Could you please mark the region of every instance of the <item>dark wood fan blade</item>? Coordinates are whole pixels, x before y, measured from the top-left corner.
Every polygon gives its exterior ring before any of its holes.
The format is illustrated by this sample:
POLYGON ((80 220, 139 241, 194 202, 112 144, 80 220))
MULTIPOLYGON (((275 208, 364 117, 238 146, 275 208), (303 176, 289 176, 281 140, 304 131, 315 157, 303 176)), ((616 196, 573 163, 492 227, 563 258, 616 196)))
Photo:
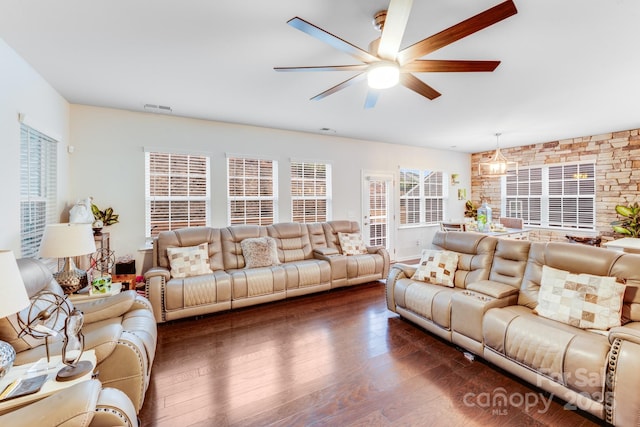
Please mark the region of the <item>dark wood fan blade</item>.
POLYGON ((370 88, 368 91, 364 107, 366 109, 374 108, 376 104, 380 94, 380 90, 372 89, 370 88))
POLYGON ((287 22, 291 26, 300 30, 337 49, 351 55, 360 60, 366 63, 376 61, 379 59, 366 51, 330 33, 296 16, 287 22))
POLYGON ((378 56, 387 60, 394 61, 399 50, 412 6, 413 0, 391 0, 386 16, 378 49, 378 56))
POLYGON ((397 59, 400 64, 404 64, 424 56, 454 42, 478 31, 488 27, 517 13, 517 9, 511 0, 508 0, 500 4, 427 38, 399 52, 397 59))
POLYGON ((489 72, 494 71, 496 67, 500 64, 500 61, 477 61, 455 60, 417 60, 412 62, 411 62, 402 67, 402 72, 489 72))
POLYGON ((274 67, 274 70, 282 72, 302 72, 325 71, 363 71, 367 69, 368 65, 366 64, 358 64, 354 65, 350 65, 328 66, 319 66, 297 67, 274 67))
POLYGON ((400 76, 400 83, 406 87, 427 98, 432 100, 442 95, 437 91, 413 75, 408 73, 402 73, 400 76))
POLYGON ((366 73, 360 73, 325 91, 311 98, 311 100, 316 100, 314 101, 320 100, 347 87, 359 82, 366 78, 366 73))

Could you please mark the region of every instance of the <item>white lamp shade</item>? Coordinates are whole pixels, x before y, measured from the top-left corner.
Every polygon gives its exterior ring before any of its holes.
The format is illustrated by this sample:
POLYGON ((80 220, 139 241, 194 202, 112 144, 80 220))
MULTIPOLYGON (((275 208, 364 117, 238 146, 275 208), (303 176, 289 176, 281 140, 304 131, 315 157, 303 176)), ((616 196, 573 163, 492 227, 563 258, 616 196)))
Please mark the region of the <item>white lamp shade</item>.
POLYGON ((18 312, 27 307, 30 303, 26 289, 17 265, 15 257, 12 251, 4 250, 0 250, 0 318, 5 317, 18 312))
POLYGON ((63 258, 79 256, 96 252, 95 242, 90 224, 63 223, 61 224, 51 224, 46 226, 40 247, 39 256, 43 258, 63 258))

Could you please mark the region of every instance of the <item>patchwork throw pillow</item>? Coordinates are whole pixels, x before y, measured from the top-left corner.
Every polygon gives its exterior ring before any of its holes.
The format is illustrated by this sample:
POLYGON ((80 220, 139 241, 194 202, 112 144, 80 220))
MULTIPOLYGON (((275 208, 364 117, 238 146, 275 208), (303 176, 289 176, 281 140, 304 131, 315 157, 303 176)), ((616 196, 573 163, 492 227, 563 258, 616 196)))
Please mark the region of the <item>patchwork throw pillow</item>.
POLYGON ((360 233, 344 233, 338 232, 338 236, 340 245, 342 249, 343 255, 352 255, 367 254, 368 252, 366 246, 363 241, 360 233))
POLYGON ((542 277, 540 286, 536 311, 540 316, 562 322, 583 329, 592 329, 607 330, 613 327, 621 325, 621 315, 623 303, 623 298, 626 286, 618 282, 615 277, 607 277, 584 274, 575 274, 543 265, 542 277))
POLYGON ((249 238, 245 239, 240 242, 245 262, 245 268, 255 268, 272 266, 280 263, 278 258, 276 240, 270 237, 262 237, 258 238, 249 238))
POLYGON ((167 248, 167 254, 169 259, 171 270, 171 276, 174 278, 183 278, 187 277, 213 273, 210 266, 208 251, 208 243, 205 242, 197 246, 183 247, 167 248))
POLYGON ((420 263, 418 268, 412 277, 412 279, 429 283, 451 287, 455 287, 454 280, 459 258, 457 253, 449 251, 442 251, 425 249, 422 252, 420 263))

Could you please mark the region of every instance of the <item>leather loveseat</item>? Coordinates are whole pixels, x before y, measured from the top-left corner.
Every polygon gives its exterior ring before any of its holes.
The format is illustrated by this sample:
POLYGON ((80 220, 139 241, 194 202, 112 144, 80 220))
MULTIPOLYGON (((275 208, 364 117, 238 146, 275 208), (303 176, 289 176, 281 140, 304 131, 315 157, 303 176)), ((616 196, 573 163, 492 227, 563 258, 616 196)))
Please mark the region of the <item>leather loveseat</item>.
MULTIPOLYGON (((404 318, 490 362, 565 401, 614 425, 627 426, 640 424, 640 396, 637 392, 640 376, 640 255, 569 243, 516 241, 467 232, 437 232, 432 243, 433 249, 458 253, 457 266, 453 274, 453 288, 412 278, 419 266, 396 264, 391 267, 386 285, 387 307, 404 318), (565 322, 539 314, 544 305, 539 305, 543 276, 552 269, 570 273, 572 278, 585 274, 600 278, 627 285, 618 295, 618 307, 622 303, 620 319, 628 321, 621 326, 595 329, 581 326, 590 316, 565 322)), ((567 281, 570 291, 581 285, 567 281)))
POLYGON ((153 266, 145 275, 147 294, 153 307, 155 318, 158 323, 181 318, 206 314, 278 300, 383 279, 387 276, 390 263, 388 253, 384 247, 362 247, 359 254, 346 255, 340 243, 339 233, 358 236, 360 232, 358 223, 351 221, 330 221, 323 223, 280 223, 267 226, 247 225, 238 225, 222 228, 194 227, 162 232, 154 239, 153 254, 153 266), (194 248, 206 243, 209 272, 181 277, 173 275, 169 252, 176 248, 194 248), (243 241, 268 238, 274 242, 273 262, 257 267, 247 268, 247 254, 243 252, 243 241))
MULTIPOLYGON (((86 350, 95 350, 97 365, 94 369, 103 386, 118 389, 125 393, 134 405, 136 412, 142 407, 150 379, 152 365, 154 360, 157 338, 157 326, 153 316, 149 301, 134 291, 126 291, 109 297, 93 299, 89 301, 73 303, 67 300, 69 305, 73 306, 84 313, 84 324, 81 330, 84 336, 84 346, 86 350)), ((16 314, 0 319, 0 339, 12 345, 17 353, 14 364, 19 365, 35 362, 46 356, 45 339, 20 334, 22 329, 16 314)), ((50 292, 64 297, 63 290, 53 277, 51 272, 42 261, 30 258, 17 259, 18 266, 28 294, 32 299, 41 292, 50 292)), ((53 354, 62 354, 62 334, 49 338, 49 351, 53 354)), ((20 313, 23 319, 27 319, 29 306, 20 313)))

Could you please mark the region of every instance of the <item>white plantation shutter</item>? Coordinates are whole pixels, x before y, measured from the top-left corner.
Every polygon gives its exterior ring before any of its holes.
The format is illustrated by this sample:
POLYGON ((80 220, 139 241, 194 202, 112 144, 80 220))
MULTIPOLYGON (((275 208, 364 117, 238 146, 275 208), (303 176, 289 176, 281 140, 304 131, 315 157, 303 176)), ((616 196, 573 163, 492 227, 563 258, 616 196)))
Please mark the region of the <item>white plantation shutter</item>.
POLYGON ((595 230, 595 163, 572 163, 521 169, 517 172, 509 171, 503 183, 503 211, 507 217, 523 218, 525 225, 557 228, 595 230))
POLYGON ((196 226, 205 226, 209 224, 210 200, 209 178, 210 172, 210 162, 209 157, 201 155, 180 154, 163 152, 145 152, 146 174, 146 237, 154 236, 163 231, 196 226))
POLYGON ((443 184, 444 176, 443 172, 437 172, 426 170, 400 169, 400 225, 410 225, 433 224, 442 221, 444 217, 444 201, 446 198, 446 188, 443 184))
POLYGON ((20 168, 20 173, 21 253, 21 257, 37 257, 41 240, 46 224, 55 223, 57 218, 57 142, 45 135, 21 123, 20 168))
POLYGON ((290 167, 291 189, 291 215, 292 221, 305 223, 318 222, 322 222, 330 220, 331 199, 331 165, 323 163, 306 162, 292 161, 290 167))
POLYGON ((230 225, 243 224, 270 225, 277 221, 277 161, 236 157, 227 157, 228 194, 228 216, 230 225))

